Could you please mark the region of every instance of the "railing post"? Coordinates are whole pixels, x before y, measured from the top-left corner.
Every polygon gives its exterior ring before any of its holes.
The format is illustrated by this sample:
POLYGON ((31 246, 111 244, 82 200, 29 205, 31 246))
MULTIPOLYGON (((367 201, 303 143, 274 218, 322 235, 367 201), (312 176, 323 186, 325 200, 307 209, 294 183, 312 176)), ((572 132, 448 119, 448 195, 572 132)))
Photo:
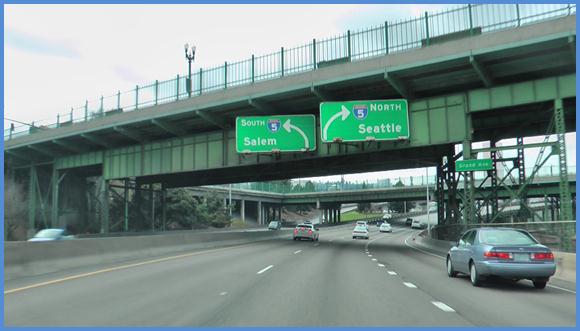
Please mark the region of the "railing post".
POLYGON ((284 77, 284 47, 281 47, 281 59, 280 57, 281 65, 281 76, 284 77))
POLYGON ((317 63, 316 46, 316 39, 313 39, 312 45, 313 47, 313 69, 314 71, 317 67, 317 63))
POLYGON ((468 5, 469 22, 470 36, 473 36, 473 21, 472 10, 472 6, 473 5, 469 4, 468 5))
POLYGON ((158 80, 156 80, 155 83, 155 105, 159 104, 158 103, 158 80))
POLYGON ((384 25, 385 41, 385 54, 389 54, 389 46, 388 29, 388 21, 385 21, 384 25))
POLYGON ((104 112, 103 99, 104 99, 103 96, 101 96, 100 101, 100 115, 102 116, 104 112))
POLYGON ((71 107, 70 116, 70 121, 72 124, 73 120, 73 113, 74 109, 75 108, 71 107))
POLYGON ((176 79, 176 100, 179 100, 179 74, 177 74, 176 79))
POLYGON ((10 126, 9 136, 9 140, 12 139, 12 136, 15 129, 14 124, 15 123, 11 123, 10 126))
POLYGON ((88 121, 88 100, 86 100, 85 103, 84 112, 85 110, 85 122, 88 121))
POLYGON ((139 101, 138 103, 139 95, 139 87, 140 86, 136 85, 135 102, 135 108, 137 111, 139 103, 139 101))
POLYGON ((351 35, 350 30, 347 30, 347 53, 349 61, 351 60, 351 35))
POLYGON ((520 12, 519 8, 519 4, 516 3, 515 5, 516 7, 517 24, 518 27, 520 27, 521 23, 520 12))
POLYGON ((199 95, 203 94, 202 93, 202 81, 203 83, 202 76, 203 70, 201 67, 199 70, 199 95))
POLYGON ((224 64, 224 89, 227 89, 227 60, 224 64))
POLYGON ((571 5, 569 2, 567 5, 568 14, 566 15, 570 16, 571 14, 571 5))
POLYGON ((255 58, 254 54, 252 54, 251 61, 251 82, 254 83, 255 79, 255 58))
POLYGON ((117 97, 117 110, 120 110, 121 109, 120 100, 120 90, 118 90, 117 97))
POLYGON ((425 19, 426 35, 426 46, 429 46, 430 44, 430 39, 429 26, 428 17, 428 13, 426 10, 424 15, 425 19))
POLYGON ((56 122, 58 128, 59 126, 60 128, 60 116, 61 115, 57 114, 57 124, 56 122))

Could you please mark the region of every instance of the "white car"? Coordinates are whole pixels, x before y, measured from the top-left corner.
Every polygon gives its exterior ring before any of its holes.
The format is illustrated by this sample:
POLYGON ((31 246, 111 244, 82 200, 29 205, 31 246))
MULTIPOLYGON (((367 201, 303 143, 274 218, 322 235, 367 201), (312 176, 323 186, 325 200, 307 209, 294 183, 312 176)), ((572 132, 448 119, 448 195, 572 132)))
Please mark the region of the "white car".
POLYGON ((363 225, 357 225, 353 231, 352 237, 354 238, 352 239, 360 238, 369 239, 369 231, 367 227, 363 225))
POLYGON ((379 231, 382 232, 392 232, 392 228, 390 224, 386 222, 383 222, 380 226, 379 231))
POLYGON ((392 219, 392 215, 387 213, 385 213, 382 217, 383 220, 388 220, 392 219))
POLYGON ((413 219, 411 226, 411 228, 418 229, 422 229, 423 226, 422 226, 421 222, 417 219, 413 219))

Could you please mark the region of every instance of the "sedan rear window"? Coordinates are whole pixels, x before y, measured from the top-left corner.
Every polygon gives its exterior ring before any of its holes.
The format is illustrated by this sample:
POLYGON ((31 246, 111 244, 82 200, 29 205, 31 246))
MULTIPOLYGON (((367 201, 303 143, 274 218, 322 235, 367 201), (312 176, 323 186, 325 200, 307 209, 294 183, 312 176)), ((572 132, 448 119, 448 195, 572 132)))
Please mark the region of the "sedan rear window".
POLYGON ((301 228, 305 228, 312 229, 313 225, 309 225, 301 224, 296 227, 301 228))
POLYGON ((498 245, 527 245, 538 244, 530 235, 526 233, 521 231, 511 230, 484 230, 480 232, 480 241, 487 244, 498 245))

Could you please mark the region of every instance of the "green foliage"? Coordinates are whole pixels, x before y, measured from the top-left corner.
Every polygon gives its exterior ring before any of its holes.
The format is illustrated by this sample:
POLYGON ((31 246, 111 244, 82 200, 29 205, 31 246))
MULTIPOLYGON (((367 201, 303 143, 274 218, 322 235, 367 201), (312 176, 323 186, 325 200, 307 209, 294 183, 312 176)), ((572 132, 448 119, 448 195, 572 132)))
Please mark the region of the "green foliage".
POLYGON ((304 191, 307 192, 314 192, 315 190, 315 186, 313 182, 309 180, 309 181, 306 182, 304 186, 304 191))
POLYGON ((347 222, 357 220, 375 219, 383 215, 381 214, 383 213, 372 213, 364 214, 360 213, 354 210, 344 213, 341 214, 341 222, 347 222))

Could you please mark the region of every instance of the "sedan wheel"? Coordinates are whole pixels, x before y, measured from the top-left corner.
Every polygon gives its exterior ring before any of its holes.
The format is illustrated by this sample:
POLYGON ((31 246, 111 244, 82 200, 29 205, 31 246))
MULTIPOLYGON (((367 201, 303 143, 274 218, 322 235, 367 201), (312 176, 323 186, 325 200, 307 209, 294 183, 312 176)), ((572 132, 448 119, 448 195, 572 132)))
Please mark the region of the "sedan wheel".
POLYGON ((457 273, 458 272, 454 271, 450 257, 448 256, 446 261, 447 271, 448 276, 453 278, 457 276, 457 273))
POLYGON ((477 287, 477 286, 481 285, 481 278, 478 273, 475 264, 472 262, 470 266, 470 279, 473 286, 477 287))
POLYGON ((533 281, 533 284, 535 288, 540 289, 544 289, 546 287, 547 283, 547 281, 537 280, 539 281, 533 281))

